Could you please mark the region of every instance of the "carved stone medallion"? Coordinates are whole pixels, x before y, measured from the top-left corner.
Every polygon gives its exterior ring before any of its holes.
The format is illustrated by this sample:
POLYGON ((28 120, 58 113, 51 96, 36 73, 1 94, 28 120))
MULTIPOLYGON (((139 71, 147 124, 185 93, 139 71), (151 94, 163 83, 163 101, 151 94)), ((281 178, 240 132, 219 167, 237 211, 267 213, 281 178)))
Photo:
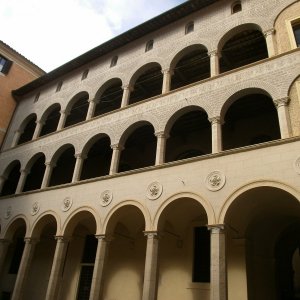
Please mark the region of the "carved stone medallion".
POLYGON ((40 206, 38 202, 34 202, 36 203, 33 203, 31 210, 31 215, 35 215, 39 212, 40 208, 40 206))
POLYGON ((8 206, 5 213, 4 217, 5 219, 9 219, 12 215, 12 207, 10 206, 8 206))
POLYGON ((62 211, 66 212, 67 211, 72 207, 73 201, 71 197, 66 197, 63 201, 62 208, 61 206, 62 211))
POLYGON ((153 200, 154 200, 158 199, 161 195, 163 191, 163 186, 158 182, 153 182, 148 186, 146 195, 148 199, 153 200))
POLYGON ((295 162, 294 165, 295 172, 300 175, 300 157, 298 157, 295 162))
POLYGON ((217 191, 221 189, 225 185, 226 179, 224 174, 217 170, 212 172, 206 177, 205 183, 207 188, 211 191, 217 191))
POLYGON ((113 198, 113 194, 112 191, 108 190, 104 190, 106 191, 102 192, 100 199, 101 197, 101 206, 105 207, 106 206, 110 204, 113 198))

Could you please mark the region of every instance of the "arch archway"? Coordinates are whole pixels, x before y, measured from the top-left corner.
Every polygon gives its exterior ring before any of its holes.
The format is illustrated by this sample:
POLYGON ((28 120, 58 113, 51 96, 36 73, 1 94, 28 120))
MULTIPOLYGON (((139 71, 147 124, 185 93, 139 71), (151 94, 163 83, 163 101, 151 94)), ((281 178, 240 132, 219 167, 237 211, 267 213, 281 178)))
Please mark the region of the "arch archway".
POLYGON ((208 218, 205 209, 197 200, 186 197, 182 197, 174 200, 167 205, 160 214, 158 222, 158 231, 161 236, 159 243, 159 275, 161 284, 158 285, 158 300, 167 299, 204 299, 209 298, 208 290, 210 279, 210 234, 206 226, 208 223, 208 218))
POLYGON ((155 161, 156 149, 156 138, 154 134, 154 129, 153 125, 148 122, 139 122, 134 124, 127 129, 123 135, 119 144, 124 145, 120 158, 119 171, 120 172, 149 166, 154 165, 155 161))
POLYGON ((156 63, 149 63, 139 69, 133 76, 130 81, 130 84, 133 90, 130 95, 129 104, 132 104, 151 97, 161 94, 162 90, 163 74, 162 76, 161 68, 160 64, 156 63))
POLYGON ((122 83, 121 79, 117 78, 114 78, 105 83, 100 89, 97 93, 96 98, 96 105, 94 115, 95 117, 103 114, 117 109, 121 107, 121 103, 123 94, 122 83))
POLYGON ((208 54, 207 48, 202 45, 191 45, 184 49, 179 52, 174 58, 171 63, 171 69, 173 73, 171 84, 171 90, 193 83, 210 77, 210 60, 208 54))
POLYGON ((19 145, 32 140, 33 135, 35 130, 37 117, 36 118, 36 114, 31 114, 24 120, 19 130, 20 130, 21 134, 18 141, 17 140, 17 145, 19 145))
MULTIPOLYGON (((264 299, 268 298, 273 299, 298 299, 294 295, 290 298, 291 287, 294 283, 290 273, 292 269, 292 251, 299 247, 299 240, 292 233, 299 233, 300 223, 300 207, 299 200, 286 191, 276 187, 266 186, 258 186, 249 189, 237 195, 228 208, 225 215, 225 222, 227 230, 228 270, 228 285, 229 297, 238 297, 235 299, 264 299), (285 244, 285 251, 281 251, 282 242, 285 244), (285 269, 287 260, 291 264, 285 269), (294 246, 288 247, 289 242, 294 246), (237 291, 236 286, 242 287, 237 291)), ((300 282, 296 282, 298 287, 300 282)))
POLYGON ((268 52, 265 38, 259 26, 255 24, 244 24, 234 28, 225 34, 222 38, 219 43, 218 49, 220 54, 220 73, 222 73, 260 60, 268 57, 268 52))
POLYGON ((20 175, 20 169, 21 165, 19 161, 18 160, 14 160, 16 161, 11 162, 4 173, 5 174, 3 174, 6 179, 5 181, 0 195, 3 196, 14 194, 16 190, 19 181, 20 175))
POLYGON ((224 150, 265 142, 281 138, 277 111, 272 99, 268 94, 258 89, 256 90, 241 91, 230 98, 222 109, 222 119, 225 121, 222 127, 223 145, 224 150))
POLYGON ((40 120, 44 123, 41 130, 40 136, 43 136, 56 131, 57 130, 58 122, 59 124, 61 106, 57 103, 55 103, 48 108, 40 120))
POLYGON ((166 146, 166 162, 174 161, 182 159, 189 158, 206 154, 211 153, 211 125, 208 119, 207 113, 199 107, 190 106, 176 112, 169 120, 166 127, 166 134, 169 135, 166 146))
POLYGON ((145 220, 142 211, 134 205, 125 205, 116 210, 109 219, 106 228, 106 235, 114 237, 110 243, 107 260, 106 269, 103 298, 112 299, 137 300, 141 299, 142 295, 144 268, 146 249, 146 239, 143 233, 145 229, 145 220))

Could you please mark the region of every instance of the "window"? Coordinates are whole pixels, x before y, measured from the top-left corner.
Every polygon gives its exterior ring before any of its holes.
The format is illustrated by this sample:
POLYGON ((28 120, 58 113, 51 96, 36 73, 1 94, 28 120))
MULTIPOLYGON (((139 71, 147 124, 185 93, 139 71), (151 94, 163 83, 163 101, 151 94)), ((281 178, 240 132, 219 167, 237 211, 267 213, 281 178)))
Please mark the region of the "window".
POLYGON ((35 97, 34 99, 34 103, 38 102, 40 96, 40 92, 38 92, 35 97))
POLYGON ((57 86, 56 91, 57 92, 59 92, 61 90, 63 82, 61 81, 60 81, 57 86))
POLYGON ((194 227, 194 250, 193 273, 193 282, 197 282, 210 283, 210 232, 205 225, 200 227, 194 227))
POLYGON ((232 6, 232 14, 234 14, 241 11, 242 10, 242 6, 240 1, 236 1, 238 2, 234 2, 232 6))
POLYGON ((186 25, 185 30, 185 34, 187 34, 194 31, 194 22, 192 22, 194 21, 190 22, 186 25))
POLYGON ((300 20, 297 20, 299 21, 293 24, 292 23, 292 27, 293 31, 296 44, 297 47, 300 47, 300 20))
POLYGON ((153 40, 149 40, 146 45, 145 52, 152 50, 153 48, 154 41, 153 40))
POLYGON ((87 78, 89 71, 89 69, 87 69, 83 72, 81 80, 83 80, 87 78))
POLYGON ((119 56, 114 56, 111 61, 110 67, 113 67, 117 65, 118 57, 119 56))
POLYGON ((0 72, 4 74, 8 74, 10 68, 12 64, 12 61, 9 60, 0 55, 0 72))

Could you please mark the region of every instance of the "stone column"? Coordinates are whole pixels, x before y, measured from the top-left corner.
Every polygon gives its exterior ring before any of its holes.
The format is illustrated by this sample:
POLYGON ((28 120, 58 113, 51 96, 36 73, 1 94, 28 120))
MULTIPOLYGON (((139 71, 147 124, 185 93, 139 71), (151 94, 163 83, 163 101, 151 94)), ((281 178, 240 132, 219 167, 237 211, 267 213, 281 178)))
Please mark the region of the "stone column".
POLYGON ((290 119, 288 108, 288 104, 290 99, 287 97, 284 98, 275 100, 274 99, 274 103, 276 106, 278 114, 279 125, 280 125, 281 138, 288 138, 292 136, 292 132, 291 128, 290 119))
POLYGON ((57 242, 53 261, 46 295, 45 300, 56 300, 58 299, 58 295, 60 284, 62 280, 62 273, 67 251, 69 239, 66 238, 62 236, 56 236, 56 238, 57 242))
POLYGON ((269 57, 272 57, 276 55, 275 44, 275 29, 273 28, 270 29, 263 32, 263 33, 265 37, 267 46, 268 54, 269 57))
POLYGON ((89 101, 88 99, 89 105, 87 114, 86 119, 87 120, 91 119, 94 115, 95 110, 96 106, 96 103, 95 99, 90 99, 89 101))
POLYGON ((7 177, 3 175, 1 175, 0 178, 0 195, 2 192, 2 190, 5 183, 7 179, 7 177))
POLYGON ((157 268, 158 270, 158 247, 159 243, 158 238, 158 232, 144 232, 145 236, 147 236, 147 244, 144 275, 143 293, 142 300, 154 300, 156 299, 157 289, 157 283, 158 279, 157 277, 158 273, 157 268))
POLYGON ((66 119, 68 115, 69 114, 65 111, 67 110, 61 110, 60 113, 60 117, 59 122, 57 127, 57 131, 62 129, 64 127, 66 119))
POLYGON ((40 119, 40 121, 36 121, 36 125, 32 140, 33 140, 39 137, 44 124, 46 123, 44 121, 43 123, 40 119))
POLYGON ((130 91, 131 93, 132 89, 129 85, 124 85, 123 87, 122 85, 123 91, 122 101, 121 104, 121 108, 126 107, 128 105, 130 96, 130 91))
POLYGON ((72 183, 76 182, 80 180, 81 173, 84 159, 87 157, 80 153, 76 153, 78 154, 75 154, 76 161, 75 165, 72 179, 72 183))
POLYGON ((23 252, 22 257, 17 276, 11 300, 18 300, 23 299, 23 296, 24 288, 33 257, 35 246, 38 240, 30 238, 25 238, 25 246, 23 252))
POLYGON ((48 187, 52 173, 52 171, 55 166, 55 165, 50 162, 45 162, 45 166, 46 166, 43 179, 41 187, 41 189, 48 187))
POLYGON ((18 146, 17 145, 22 133, 24 132, 20 130, 16 130, 14 134, 13 140, 12 143, 12 147, 18 146))
POLYGON ((3 270, 3 266, 6 259, 6 257, 10 243, 11 243, 11 241, 7 239, 0 239, 0 277, 3 270))
POLYGON ((222 151, 222 134, 220 117, 213 117, 208 119, 211 123, 212 137, 212 153, 217 153, 221 151, 222 151))
POLYGON ((111 175, 117 173, 118 171, 119 163, 121 152, 124 148, 118 144, 113 144, 115 145, 111 145, 111 147, 113 150, 109 174, 111 175))
POLYGON ((210 58, 210 63, 211 77, 213 77, 219 74, 220 73, 219 68, 219 55, 217 50, 214 50, 208 53, 208 54, 210 58))
POLYGON ((162 94, 164 94, 170 91, 171 87, 171 78, 173 74, 173 73, 174 72, 169 69, 165 69, 163 70, 162 71, 163 75, 163 79, 162 94))
POLYGON ((25 169, 21 170, 20 169, 20 174, 21 172, 18 183, 16 190, 16 192, 14 193, 18 194, 22 192, 26 181, 27 176, 29 173, 29 171, 25 169))
POLYGON ((211 230, 211 276, 210 274, 211 279, 210 286, 211 286, 210 291, 210 300, 227 300, 227 279, 226 260, 226 256, 225 247, 226 249, 225 238, 224 225, 212 225, 207 227, 211 230))
POLYGON ((95 261, 94 266, 93 275, 89 300, 98 300, 102 298, 103 286, 103 282, 105 271, 105 266, 107 254, 107 250, 109 241, 105 235, 96 235, 97 240, 98 238, 98 243, 95 261))
POLYGON ((168 136, 163 133, 165 132, 156 132, 155 135, 157 137, 157 141, 156 154, 155 165, 159 165, 164 163, 165 161, 166 141, 168 137, 168 136))

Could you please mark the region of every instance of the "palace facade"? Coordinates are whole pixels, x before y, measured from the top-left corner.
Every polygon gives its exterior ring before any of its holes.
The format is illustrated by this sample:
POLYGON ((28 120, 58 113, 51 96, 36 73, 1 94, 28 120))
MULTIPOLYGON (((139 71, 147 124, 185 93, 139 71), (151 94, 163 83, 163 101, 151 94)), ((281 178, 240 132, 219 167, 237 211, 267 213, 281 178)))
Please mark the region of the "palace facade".
POLYGON ((0 152, 0 299, 27 300, 141 300, 300 300, 300 294, 300 6, 300 2, 293 0, 190 0, 124 33, 11 93, 18 103, 0 152))

